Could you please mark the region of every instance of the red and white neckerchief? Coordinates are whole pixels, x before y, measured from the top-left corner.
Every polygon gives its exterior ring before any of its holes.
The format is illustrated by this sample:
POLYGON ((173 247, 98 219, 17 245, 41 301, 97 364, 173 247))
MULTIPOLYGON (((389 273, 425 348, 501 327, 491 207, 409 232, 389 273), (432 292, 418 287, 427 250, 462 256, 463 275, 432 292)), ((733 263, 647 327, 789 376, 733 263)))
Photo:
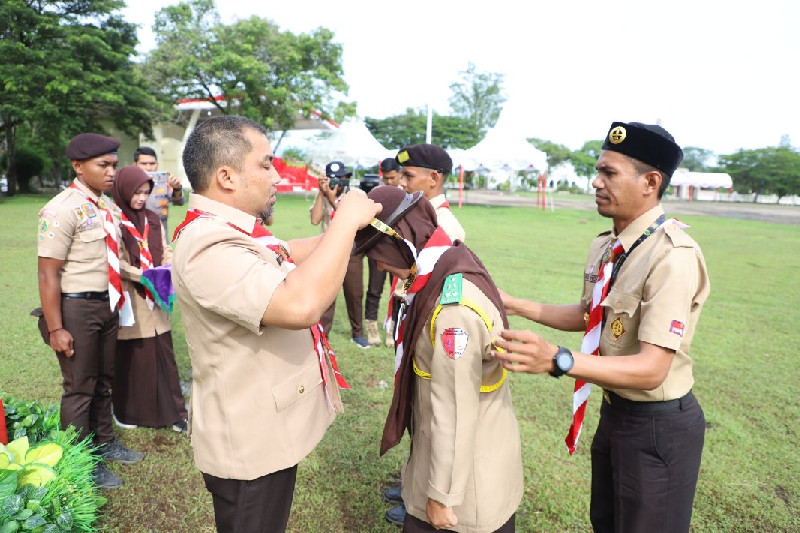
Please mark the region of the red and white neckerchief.
MULTIPOLYGON (((121 223, 135 239, 139 247, 140 252, 139 257, 141 269, 143 272, 153 267, 153 258, 149 248, 148 240, 150 227, 147 219, 145 216, 144 231, 142 235, 135 226, 127 217, 123 211, 121 214, 121 223)), ((149 309, 153 310, 155 302, 151 293, 147 287, 144 287, 145 299, 149 309)))
POLYGON ((434 267, 444 252, 452 247, 452 241, 441 227, 437 228, 419 253, 411 243, 404 239, 416 259, 417 274, 407 292, 404 303, 400 307, 398 315, 398 324, 396 340, 395 369, 395 382, 404 351, 404 332, 406 324, 407 312, 413 302, 416 295, 429 281, 434 267))
POLYGON ((110 307, 112 311, 121 307, 125 300, 122 290, 122 285, 120 273, 117 233, 117 229, 111 214, 111 210, 102 197, 97 201, 82 190, 74 182, 68 187, 74 189, 86 199, 100 210, 103 217, 103 226, 106 236, 106 240, 108 267, 108 286, 110 307))
MULTIPOLYGON (((173 237, 173 242, 179 237, 181 232, 192 222, 199 218, 214 218, 241 232, 250 236, 278 256, 279 264, 286 263, 289 271, 293 270, 296 266, 293 260, 278 239, 257 220, 252 231, 245 230, 219 216, 196 209, 189 209, 185 219, 175 230, 173 237)), ((351 388, 340 372, 335 357, 335 353, 329 343, 321 323, 319 322, 310 328, 315 351, 318 357, 323 386, 329 405, 336 411, 336 407, 329 393, 330 381, 326 361, 326 354, 329 359, 333 370, 335 382, 339 388, 346 389, 351 388)))
MULTIPOLYGON (((581 347, 581 353, 599 356, 599 346, 603 325, 604 309, 601 304, 609 292, 611 279, 613 274, 617 257, 623 253, 623 246, 618 238, 614 243, 609 243, 609 247, 604 255, 608 254, 608 258, 601 266, 597 281, 593 289, 589 310, 587 324, 581 347)), ((573 395, 573 419, 565 441, 569 454, 571 455, 576 451, 577 442, 581 432, 587 404, 591 391, 591 384, 576 378, 573 395)), ((665 221, 656 227, 657 229, 668 223, 674 223, 683 228, 690 227, 674 218, 665 221)), ((650 234, 646 232, 644 237, 650 234)))

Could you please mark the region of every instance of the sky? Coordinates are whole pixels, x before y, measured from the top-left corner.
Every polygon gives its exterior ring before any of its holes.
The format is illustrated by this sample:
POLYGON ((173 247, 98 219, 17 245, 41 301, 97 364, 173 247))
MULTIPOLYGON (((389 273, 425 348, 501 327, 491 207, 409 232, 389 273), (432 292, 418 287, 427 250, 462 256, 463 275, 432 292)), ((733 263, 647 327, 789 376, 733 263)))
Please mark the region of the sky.
MULTIPOLYGON (((332 30, 343 49, 344 78, 350 88, 346 99, 357 102, 359 117, 383 118, 430 105, 438 114, 449 114, 450 84, 460 81, 460 74, 472 61, 480 72, 502 73, 507 100, 497 126, 524 137, 536 137, 578 149, 585 141, 603 139, 612 121, 659 123, 671 133, 680 145, 709 149, 718 155, 778 145, 786 135, 794 147, 800 146, 800 4, 795 0, 661 0, 560 0, 538 1, 502 0, 408 0, 392 2, 377 0, 289 0, 285 1, 225 0, 216 3, 223 22, 229 23, 255 15, 273 20, 284 30, 305 34, 321 26, 332 30)), ((155 11, 177 0, 127 0, 126 20, 139 24, 140 54, 155 47, 151 26, 155 11)))

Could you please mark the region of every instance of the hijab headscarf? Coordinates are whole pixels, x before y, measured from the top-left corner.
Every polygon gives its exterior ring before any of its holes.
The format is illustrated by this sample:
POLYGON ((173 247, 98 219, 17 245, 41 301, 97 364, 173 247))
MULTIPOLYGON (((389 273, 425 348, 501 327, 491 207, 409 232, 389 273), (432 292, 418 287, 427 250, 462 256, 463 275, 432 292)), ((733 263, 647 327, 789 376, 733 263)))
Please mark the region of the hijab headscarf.
MULTIPOLYGON (((148 246, 153 259, 153 266, 161 266, 163 257, 163 244, 160 218, 157 214, 142 207, 141 209, 135 210, 131 207, 131 199, 138 188, 149 181, 151 193, 154 185, 152 179, 139 167, 132 165, 119 170, 111 190, 112 196, 115 202, 143 237, 144 233, 145 219, 149 226, 148 246)), ((141 267, 139 245, 135 237, 123 225, 121 229, 122 239, 129 256, 131 265, 135 267, 141 267)))

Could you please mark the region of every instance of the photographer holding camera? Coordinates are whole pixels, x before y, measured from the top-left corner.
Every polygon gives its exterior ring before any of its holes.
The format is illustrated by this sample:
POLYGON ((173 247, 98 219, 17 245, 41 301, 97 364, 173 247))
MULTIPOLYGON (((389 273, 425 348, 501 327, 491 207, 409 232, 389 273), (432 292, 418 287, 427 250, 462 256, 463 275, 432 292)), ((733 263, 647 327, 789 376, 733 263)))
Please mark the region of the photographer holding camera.
MULTIPOLYGON (((332 161, 326 165, 325 176, 319 179, 319 191, 310 210, 310 219, 312 224, 320 225, 323 233, 327 230, 331 219, 335 215, 336 205, 340 196, 349 190, 351 174, 341 161, 332 161)), ((343 284, 343 288, 351 330, 351 340, 363 349, 371 346, 363 336, 363 254, 350 257, 343 284)), ((323 315, 320 321, 326 333, 330 334, 335 311, 335 300, 323 315)))

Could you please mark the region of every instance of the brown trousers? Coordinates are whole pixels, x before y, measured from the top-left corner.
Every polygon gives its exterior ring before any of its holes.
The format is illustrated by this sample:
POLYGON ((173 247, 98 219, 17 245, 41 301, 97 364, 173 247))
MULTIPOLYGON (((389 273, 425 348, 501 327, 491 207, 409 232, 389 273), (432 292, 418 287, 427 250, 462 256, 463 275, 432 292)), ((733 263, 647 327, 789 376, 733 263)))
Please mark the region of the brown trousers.
MULTIPOLYGON (((403 533, 424 533, 438 531, 452 531, 450 530, 439 530, 427 522, 406 513, 406 517, 403 526, 403 533)), ((494 532, 497 533, 515 533, 515 514, 512 514, 508 521, 494 532)))
MULTIPOLYGON (((359 254, 350 258, 347 268, 343 283, 343 289, 351 330, 351 338, 363 337, 363 260, 364 254, 359 254)), ((330 334, 331 329, 335 312, 335 308, 336 300, 330 306, 324 313, 320 321, 326 334, 330 334)))
POLYGON ((297 465, 287 469, 272 473, 253 480, 240 480, 219 478, 203 472, 207 490, 212 494, 216 526, 219 533, 280 533, 286 530, 292 503, 297 471, 297 465))
POLYGON ((376 260, 368 258, 368 284, 365 302, 365 320, 377 320, 381 295, 382 295, 387 277, 387 273, 378 269, 376 260))
POLYGON ((74 338, 74 355, 68 358, 62 353, 57 353, 63 379, 63 391, 60 416, 62 430, 71 424, 78 429, 82 438, 93 432, 96 444, 104 444, 114 439, 111 411, 111 391, 114 373, 114 359, 119 321, 118 311, 111 312, 108 301, 62 298, 62 325, 74 338))

